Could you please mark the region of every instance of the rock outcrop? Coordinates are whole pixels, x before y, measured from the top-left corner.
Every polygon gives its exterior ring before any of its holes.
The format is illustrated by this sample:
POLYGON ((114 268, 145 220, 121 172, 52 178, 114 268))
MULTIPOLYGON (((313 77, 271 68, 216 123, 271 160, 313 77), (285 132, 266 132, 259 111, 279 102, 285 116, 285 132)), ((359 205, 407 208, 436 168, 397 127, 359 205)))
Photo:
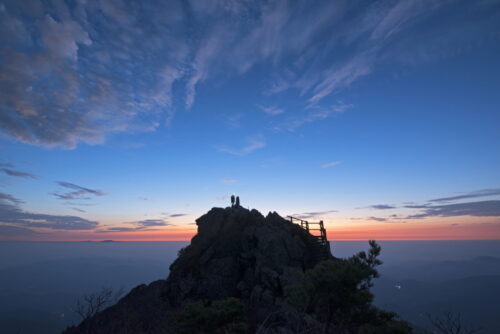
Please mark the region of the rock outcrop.
POLYGON ((239 206, 225 208, 213 208, 208 213, 197 219, 198 233, 193 238, 190 245, 180 251, 177 260, 170 266, 170 273, 167 279, 136 287, 116 304, 86 320, 76 327, 69 328, 64 333, 68 334, 81 333, 169 333, 171 315, 189 302, 199 300, 217 300, 234 297, 244 300, 257 315, 259 310, 277 308, 284 304, 284 288, 301 280, 305 271, 315 265, 313 244, 314 240, 310 234, 299 226, 286 220, 273 211, 265 217, 256 210, 248 210, 239 206))
POLYGON ((265 217, 255 210, 250 211, 240 207, 233 208, 215 208, 197 220, 198 234, 193 238, 191 243, 171 266, 171 272, 167 282, 167 299, 176 305, 185 300, 196 298, 207 299, 220 299, 230 297, 236 297, 251 301, 251 305, 272 303, 283 296, 283 287, 301 279, 304 271, 314 265, 311 243, 311 236, 299 226, 284 219, 274 212, 265 217))

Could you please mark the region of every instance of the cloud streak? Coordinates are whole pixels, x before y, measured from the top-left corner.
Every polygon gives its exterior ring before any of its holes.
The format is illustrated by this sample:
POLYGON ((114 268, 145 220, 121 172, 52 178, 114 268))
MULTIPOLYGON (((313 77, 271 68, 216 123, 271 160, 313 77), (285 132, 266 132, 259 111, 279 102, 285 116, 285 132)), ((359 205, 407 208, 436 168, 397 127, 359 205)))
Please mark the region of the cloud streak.
POLYGON ((368 207, 370 208, 380 210, 394 209, 397 207, 395 206, 384 204, 379 204, 377 205, 372 205, 368 207))
POLYGON ((4 172, 6 175, 15 177, 28 178, 36 179, 36 176, 33 174, 19 171, 6 168, 0 168, 0 171, 4 172))
POLYGON ((173 225, 162 219, 149 219, 128 223, 124 223, 128 225, 134 225, 132 226, 115 226, 109 227, 102 229, 96 230, 97 233, 111 233, 115 232, 120 233, 132 232, 145 231, 155 231, 160 230, 156 227, 170 226, 173 225))
POLYGON ((0 203, 3 203, 3 205, 7 205, 7 203, 11 205, 18 205, 24 202, 21 200, 9 194, 4 193, 0 193, 0 203))
POLYGON ((442 217, 465 216, 488 217, 500 217, 500 200, 491 200, 489 201, 484 201, 460 203, 441 205, 439 205, 405 206, 408 208, 416 208, 421 209, 424 211, 417 214, 409 215, 406 219, 418 219, 437 216, 442 217))
POLYGON ((161 219, 147 219, 149 220, 144 220, 136 222, 134 223, 136 224, 140 227, 143 228, 157 226, 166 226, 171 225, 165 221, 161 219))
POLYGON ((11 231, 23 229, 39 229, 37 228, 56 230, 94 230, 99 224, 98 222, 89 220, 76 216, 56 215, 28 212, 23 210, 18 206, 22 201, 8 194, 0 193, 0 223, 6 226, 14 226, 11 231))
POLYGON ((473 192, 455 196, 432 199, 431 198, 430 202, 447 202, 465 199, 476 198, 492 196, 498 196, 500 195, 500 191, 499 187, 494 189, 486 189, 473 192))
POLYGON ((72 191, 62 193, 58 192, 52 193, 57 199, 64 200, 87 200, 91 198, 87 196, 104 196, 105 194, 103 191, 95 189, 86 188, 69 182, 60 181, 56 183, 61 187, 72 190, 72 191))
POLYGON ((322 165, 321 164, 321 168, 330 168, 338 165, 343 162, 341 161, 333 161, 326 163, 322 165))
POLYGON ((331 213, 339 212, 336 210, 329 210, 325 211, 309 212, 307 212, 292 215, 297 218, 303 219, 307 219, 322 216, 331 213))
POLYGON ((270 106, 259 106, 260 109, 266 114, 271 116, 275 116, 281 114, 285 112, 285 110, 281 108, 270 106))
MULTIPOLYGON (((290 122, 295 128, 333 115, 331 97, 374 72, 379 64, 397 61, 416 62, 453 52, 428 30, 456 32, 447 39, 458 48, 474 40, 477 25, 491 26, 495 17, 478 23, 475 15, 454 21, 438 22, 433 15, 454 6, 454 1, 409 0, 402 3, 386 0, 373 3, 333 1, 324 1, 311 4, 285 0, 256 2, 213 1, 209 3, 176 1, 160 1, 146 7, 141 2, 105 1, 77 1, 70 6, 63 2, 53 5, 47 2, 35 0, 28 6, 15 1, 7 1, 0 12, 0 126, 3 133, 22 142, 35 145, 74 148, 80 143, 101 144, 113 133, 154 131, 164 124, 169 124, 176 111, 195 107, 199 90, 209 83, 217 83, 229 77, 244 76, 257 66, 267 65, 263 80, 270 83, 262 98, 263 111, 270 115, 281 115, 284 109, 271 107, 275 103, 266 99, 286 92, 291 94, 299 101, 292 107, 299 112, 290 122), (411 32, 413 38, 401 38, 405 32, 411 32), (408 44, 408 40, 424 41, 416 45, 408 44)), ((488 2, 471 2, 463 5, 463 12, 489 11, 495 4, 488 2)))
POLYGON ((255 136, 253 137, 248 137, 246 140, 247 144, 244 146, 238 149, 232 148, 225 146, 220 146, 216 147, 216 150, 226 153, 234 155, 238 155, 241 156, 246 155, 256 150, 264 148, 266 146, 266 142, 263 136, 255 136))
POLYGON ((380 217, 376 217, 373 216, 369 217, 366 219, 369 220, 380 222, 384 222, 388 220, 387 218, 380 217))

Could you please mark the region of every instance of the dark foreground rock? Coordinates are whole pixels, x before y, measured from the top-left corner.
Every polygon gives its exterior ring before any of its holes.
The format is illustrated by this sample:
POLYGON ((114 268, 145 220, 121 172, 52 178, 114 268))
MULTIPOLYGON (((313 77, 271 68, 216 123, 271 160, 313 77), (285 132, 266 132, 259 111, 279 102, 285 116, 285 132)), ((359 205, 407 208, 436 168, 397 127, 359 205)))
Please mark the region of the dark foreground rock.
POLYGON ((136 287, 116 304, 101 312, 77 326, 66 329, 65 334, 84 333, 169 333, 174 328, 170 323, 173 314, 187 303, 198 300, 216 300, 232 297, 240 298, 246 301, 255 314, 265 314, 266 310, 276 308, 283 304, 284 287, 300 281, 305 271, 315 265, 311 251, 311 236, 305 230, 274 213, 269 213, 266 218, 256 210, 250 210, 240 207, 214 208, 197 220, 198 233, 192 240, 190 245, 180 251, 179 258, 170 266, 170 274, 167 279, 136 287))
POLYGON ((273 304, 283 296, 283 287, 301 279, 304 271, 314 265, 310 248, 310 235, 296 224, 292 224, 275 213, 270 213, 265 217, 255 210, 250 211, 243 208, 215 208, 197 220, 198 234, 193 238, 191 243, 171 266, 171 273, 167 280, 166 297, 175 306, 188 299, 221 299, 229 297, 236 297, 249 300, 252 305, 265 304, 273 304))
POLYGON ((257 211, 236 206, 228 208, 214 208, 197 220, 198 232, 193 238, 190 245, 180 251, 177 259, 170 267, 170 273, 167 279, 136 287, 116 304, 94 315, 75 327, 68 328, 63 334, 104 333, 164 334, 183 333, 267 333, 408 333, 410 328, 404 323, 393 320, 395 315, 374 308, 371 304, 373 297, 369 291, 370 280, 378 275, 374 267, 380 263, 376 258, 381 250, 373 241, 371 253, 361 253, 348 259, 335 259, 328 250, 325 261, 318 263, 316 239, 301 227, 283 218, 273 211, 265 217, 257 211))

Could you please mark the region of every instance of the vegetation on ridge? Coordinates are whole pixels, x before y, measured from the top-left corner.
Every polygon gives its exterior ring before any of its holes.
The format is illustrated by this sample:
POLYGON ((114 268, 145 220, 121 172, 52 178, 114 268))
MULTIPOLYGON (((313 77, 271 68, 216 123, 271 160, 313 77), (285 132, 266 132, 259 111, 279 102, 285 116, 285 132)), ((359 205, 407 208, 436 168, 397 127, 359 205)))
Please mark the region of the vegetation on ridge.
POLYGON ((378 276, 380 246, 374 241, 369 241, 370 249, 346 259, 341 259, 328 255, 326 260, 317 257, 316 241, 308 231, 274 213, 269 213, 265 218, 259 211, 236 207, 214 208, 196 220, 198 233, 187 247, 179 251, 179 258, 171 265, 168 279, 137 287, 115 305, 92 316, 76 327, 67 329, 66 334, 104 334, 114 332, 127 332, 141 334, 225 334, 346 333, 411 333, 411 328, 407 323, 397 320, 396 314, 379 310, 372 305, 373 295, 370 291, 372 280, 378 276))
POLYGON ((330 333, 333 328, 336 333, 340 331, 349 331, 358 328, 365 332, 369 332, 378 328, 383 328, 387 332, 403 333, 411 332, 411 329, 405 322, 395 321, 396 314, 380 310, 372 306, 373 296, 369 289, 372 285, 372 280, 378 276, 377 266, 383 263, 378 258, 382 249, 375 241, 369 241, 370 247, 368 254, 363 251, 347 259, 337 259, 323 261, 305 273, 303 281, 297 285, 287 288, 287 300, 302 312, 312 315, 324 325, 324 333, 330 333))
MULTIPOLYGON (((298 284, 287 287, 285 302, 292 307, 295 317, 303 318, 310 317, 312 321, 310 326, 324 333, 411 333, 412 329, 406 322, 398 321, 395 313, 379 310, 372 305, 373 295, 369 290, 372 285, 372 280, 378 276, 377 266, 383 263, 378 258, 382 248, 374 241, 369 241, 370 247, 368 253, 363 251, 347 259, 332 259, 321 262, 311 269, 307 270, 302 281, 298 284)), ((214 334, 231 333, 248 333, 247 329, 251 327, 248 323, 248 319, 246 303, 242 299, 228 298, 212 302, 208 301, 199 301, 187 304, 176 316, 176 327, 178 333, 214 334)), ((269 321, 258 326, 258 332, 273 333, 273 327, 277 326, 291 333, 300 333, 314 329, 303 323, 301 331, 295 331, 283 321, 269 321)))

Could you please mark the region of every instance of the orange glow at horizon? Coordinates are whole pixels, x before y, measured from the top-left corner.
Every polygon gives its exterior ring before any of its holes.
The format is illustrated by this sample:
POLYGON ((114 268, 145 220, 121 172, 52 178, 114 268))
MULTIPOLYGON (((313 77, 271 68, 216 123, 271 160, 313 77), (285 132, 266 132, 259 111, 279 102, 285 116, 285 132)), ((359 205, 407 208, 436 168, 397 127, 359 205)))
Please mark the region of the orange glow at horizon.
MULTIPOLYGON (((419 220, 402 223, 371 222, 367 221, 347 222, 331 220, 325 223, 329 241, 361 241, 374 239, 382 241, 397 240, 485 240, 500 239, 500 221, 496 218, 482 218, 479 223, 475 217, 463 217, 459 219, 455 218, 442 218, 430 221, 419 220)), ((4 236, 0 241, 100 241, 104 240, 125 241, 189 241, 197 232, 197 227, 193 225, 183 225, 160 230, 150 231, 118 232, 100 233, 93 231, 42 231, 33 239, 9 237, 4 236)))
POLYGON ((326 226, 329 240, 341 240, 345 241, 366 240, 374 239, 375 240, 483 240, 500 239, 500 222, 495 218, 483 218, 480 223, 474 217, 463 217, 460 219, 454 218, 441 218, 428 221, 416 221, 400 223, 363 223, 354 225, 330 224, 326 226))

